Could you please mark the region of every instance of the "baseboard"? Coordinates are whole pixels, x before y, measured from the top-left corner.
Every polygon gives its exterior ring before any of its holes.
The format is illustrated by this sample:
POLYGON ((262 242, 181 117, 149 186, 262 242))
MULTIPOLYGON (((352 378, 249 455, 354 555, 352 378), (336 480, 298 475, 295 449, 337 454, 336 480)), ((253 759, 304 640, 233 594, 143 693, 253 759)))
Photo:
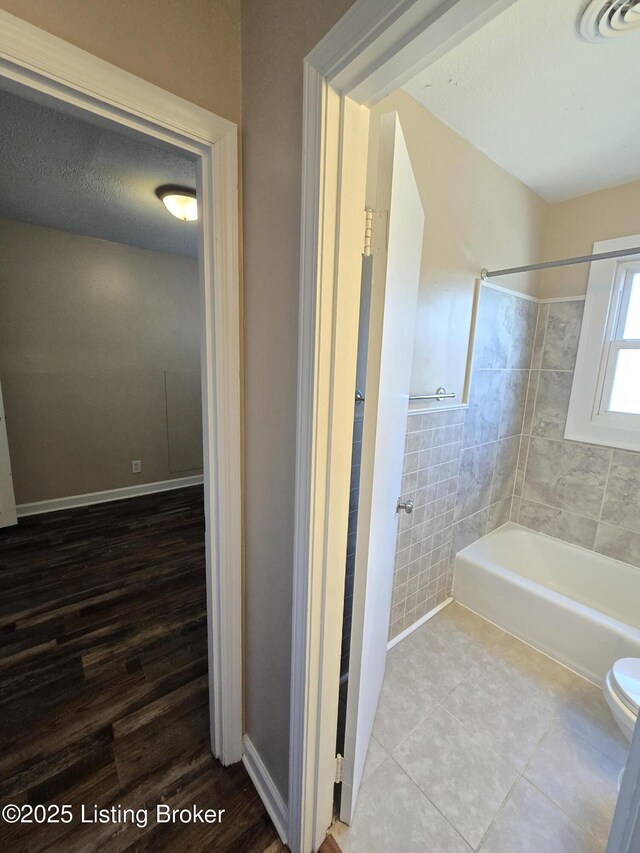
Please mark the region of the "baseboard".
POLYGON ((387 650, 391 649, 434 616, 445 607, 452 603, 453 599, 454 598, 450 597, 434 608, 405 630, 388 642, 387 646, 387 650))
POLYGON ((249 737, 245 734, 243 738, 243 763, 282 841, 286 846, 289 821, 289 811, 256 749, 249 737))
POLYGON ((18 518, 96 504, 137 497, 143 495, 183 488, 203 484, 203 474, 169 480, 149 483, 99 492, 77 495, 31 503, 21 504, 16 507, 18 518))

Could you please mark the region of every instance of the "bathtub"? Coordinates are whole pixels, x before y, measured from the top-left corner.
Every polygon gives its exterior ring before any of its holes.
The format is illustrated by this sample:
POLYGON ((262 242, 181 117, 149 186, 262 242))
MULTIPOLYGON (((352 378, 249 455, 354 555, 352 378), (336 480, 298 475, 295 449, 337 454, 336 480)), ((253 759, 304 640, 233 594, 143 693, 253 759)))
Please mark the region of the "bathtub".
POLYGON ((640 657, 640 569, 574 545, 563 542, 509 522, 462 550, 456 556, 453 596, 461 604, 575 671, 599 686, 614 661, 622 657, 640 657))

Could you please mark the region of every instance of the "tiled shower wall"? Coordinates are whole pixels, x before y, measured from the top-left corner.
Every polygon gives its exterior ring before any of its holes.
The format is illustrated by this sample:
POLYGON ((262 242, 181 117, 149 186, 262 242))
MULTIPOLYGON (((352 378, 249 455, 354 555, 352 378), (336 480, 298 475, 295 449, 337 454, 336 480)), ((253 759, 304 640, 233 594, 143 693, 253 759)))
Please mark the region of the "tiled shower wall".
POLYGON ((402 498, 415 500, 414 514, 401 516, 399 523, 389 637, 395 637, 448 597, 451 589, 455 553, 510 519, 541 532, 640 566, 640 453, 612 449, 564 439, 564 430, 579 337, 584 301, 579 299, 541 304, 483 286, 478 310, 468 408, 408 416, 402 498), (449 467, 443 470, 443 453, 449 467))
POLYGON ((521 524, 640 567, 640 453, 567 440, 564 433, 584 305, 582 299, 540 305, 537 337, 531 373, 511 519, 521 524))
POLYGON ((509 520, 534 342, 538 303, 483 286, 481 291, 475 337, 469 403, 465 422, 464 447, 461 463, 453 544, 453 554, 486 533, 509 520))
POLYGON ((406 439, 402 488, 402 499, 414 501, 414 511, 410 514, 401 514, 399 518, 390 629, 390 637, 395 636, 446 598, 450 572, 450 556, 465 411, 461 409, 409 416, 406 439))
POLYGON ((537 303, 482 286, 478 309, 468 410, 462 409, 409 415, 402 490, 404 499, 411 498, 415 505, 414 513, 400 516, 390 628, 390 637, 397 636, 450 595, 454 553, 509 519, 514 486, 536 324, 537 303))

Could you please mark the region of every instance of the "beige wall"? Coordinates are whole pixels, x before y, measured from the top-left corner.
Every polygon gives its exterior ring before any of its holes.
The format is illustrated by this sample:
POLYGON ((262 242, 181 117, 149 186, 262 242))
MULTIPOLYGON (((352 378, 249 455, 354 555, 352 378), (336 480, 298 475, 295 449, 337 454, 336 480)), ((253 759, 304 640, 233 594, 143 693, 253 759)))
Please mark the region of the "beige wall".
POLYGON ((246 729, 282 794, 287 799, 291 636, 291 608, 296 422, 297 343, 301 176, 302 76, 303 58, 350 6, 350 0, 245 0, 242 5, 243 107, 245 376, 246 636, 246 729))
POLYGON ((245 456, 244 461, 246 616, 245 650, 246 728, 283 796, 287 797, 295 449, 301 169, 302 78, 303 58, 350 6, 350 0, 77 0, 0 0, 1 7, 147 80, 236 122, 242 117, 244 236, 244 310, 245 456))
MULTIPOLYGON (((547 227, 545 259, 550 260, 589 254, 593 251, 593 242, 631 235, 640 234, 640 181, 632 183, 593 193, 550 206, 547 227)), ((581 295, 585 293, 590 268, 588 264, 545 270, 541 276, 540 297, 581 295)))
POLYGON ((85 50, 171 92, 235 122, 240 123, 241 111, 240 15, 240 0, 0 0, 1 8, 85 50))
MULTIPOLYGON (((425 225, 422 270, 416 320, 411 393, 428 393, 440 385, 459 394, 452 404, 460 404, 465 380, 474 290, 482 266, 498 268, 535 262, 543 256, 546 219, 549 205, 530 189, 498 166, 463 138, 441 122, 404 92, 398 92, 382 101, 372 112, 371 133, 374 152, 380 115, 390 110, 398 110, 425 212, 425 225)), ((526 294, 536 295, 538 280, 536 273, 502 278, 500 284, 526 294)), ((374 167, 370 172, 368 203, 374 204, 371 175, 376 173, 374 167)))
POLYGON ((3 390, 16 500, 25 503, 163 480, 196 472, 201 463, 202 436, 199 418, 199 290, 197 261, 12 221, 0 220, 0 378, 3 390), (131 460, 142 460, 142 474, 131 474, 131 460))

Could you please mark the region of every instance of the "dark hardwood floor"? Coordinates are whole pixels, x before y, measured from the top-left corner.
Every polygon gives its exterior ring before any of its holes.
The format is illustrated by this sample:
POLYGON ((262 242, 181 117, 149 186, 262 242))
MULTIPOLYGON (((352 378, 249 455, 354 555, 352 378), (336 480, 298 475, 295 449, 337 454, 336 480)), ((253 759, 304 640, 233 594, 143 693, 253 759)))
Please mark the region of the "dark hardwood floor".
POLYGON ((278 837, 242 764, 224 769, 209 753, 203 498, 201 487, 191 488, 22 519, 17 527, 0 530, 0 805, 71 804, 74 816, 73 824, 9 824, 0 818, 0 850, 109 851, 265 851, 278 837), (155 823, 156 804, 226 810, 221 823, 155 823), (115 823, 81 823, 80 806, 89 818, 94 808, 148 809, 147 826, 142 815, 115 823))

